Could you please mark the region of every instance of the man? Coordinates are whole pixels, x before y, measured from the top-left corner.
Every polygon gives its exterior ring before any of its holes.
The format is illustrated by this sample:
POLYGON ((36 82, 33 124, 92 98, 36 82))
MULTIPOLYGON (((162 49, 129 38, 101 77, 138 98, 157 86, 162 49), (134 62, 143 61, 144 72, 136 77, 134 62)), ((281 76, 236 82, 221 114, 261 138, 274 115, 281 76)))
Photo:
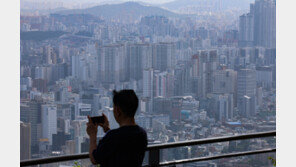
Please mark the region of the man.
POLYGON ((104 119, 104 123, 96 125, 92 123, 92 121, 88 115, 89 122, 87 124, 87 132, 90 137, 90 142, 89 155, 90 159, 93 164, 99 164, 103 167, 138 167, 142 166, 142 164, 146 148, 147 148, 147 135, 144 129, 138 126, 135 122, 134 116, 136 112, 138 105, 138 98, 133 90, 122 90, 118 92, 114 90, 113 93, 113 111, 114 117, 117 122, 120 126, 119 128, 110 131, 109 122, 107 118, 103 113, 104 119), (106 134, 99 142, 97 146, 97 126, 101 126, 106 134))

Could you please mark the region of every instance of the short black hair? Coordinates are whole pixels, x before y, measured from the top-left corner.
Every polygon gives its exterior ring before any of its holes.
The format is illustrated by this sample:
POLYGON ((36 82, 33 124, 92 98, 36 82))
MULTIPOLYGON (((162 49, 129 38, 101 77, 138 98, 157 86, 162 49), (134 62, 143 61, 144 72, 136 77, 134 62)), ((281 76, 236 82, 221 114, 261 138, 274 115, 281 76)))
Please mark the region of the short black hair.
POLYGON ((138 98, 134 91, 135 90, 128 89, 130 90, 125 89, 118 92, 115 90, 113 90, 113 104, 121 109, 125 116, 130 117, 134 117, 135 114, 137 110, 138 106, 138 98))

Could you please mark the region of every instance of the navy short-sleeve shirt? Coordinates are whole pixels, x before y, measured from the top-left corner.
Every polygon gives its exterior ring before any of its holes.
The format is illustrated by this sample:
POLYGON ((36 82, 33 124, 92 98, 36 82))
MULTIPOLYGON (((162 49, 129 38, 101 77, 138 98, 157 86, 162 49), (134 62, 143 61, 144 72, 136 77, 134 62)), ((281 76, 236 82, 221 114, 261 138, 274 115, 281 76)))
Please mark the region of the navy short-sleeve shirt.
POLYGON ((95 160, 102 167, 120 167, 125 166, 134 167, 138 167, 142 166, 142 164, 147 146, 147 135, 144 129, 137 125, 132 126, 124 126, 113 130, 109 130, 105 136, 100 140, 98 145, 96 149, 92 153, 95 160))

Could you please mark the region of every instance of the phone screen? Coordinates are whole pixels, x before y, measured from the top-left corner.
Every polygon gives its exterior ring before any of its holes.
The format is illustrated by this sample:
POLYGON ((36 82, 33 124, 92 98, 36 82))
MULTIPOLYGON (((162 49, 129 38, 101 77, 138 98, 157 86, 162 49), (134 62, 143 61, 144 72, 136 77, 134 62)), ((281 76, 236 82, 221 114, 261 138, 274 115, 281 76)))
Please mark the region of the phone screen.
POLYGON ((100 123, 104 123, 104 117, 102 116, 97 116, 95 117, 91 117, 93 123, 96 124, 100 123))

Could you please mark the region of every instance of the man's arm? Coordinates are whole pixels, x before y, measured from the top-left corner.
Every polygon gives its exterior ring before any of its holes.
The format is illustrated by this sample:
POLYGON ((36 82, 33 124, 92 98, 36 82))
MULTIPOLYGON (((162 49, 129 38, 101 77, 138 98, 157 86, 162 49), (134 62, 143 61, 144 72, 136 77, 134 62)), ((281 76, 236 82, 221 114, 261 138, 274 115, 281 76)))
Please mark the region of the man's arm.
POLYGON ((92 152, 93 154, 93 152, 97 147, 97 129, 98 125, 94 125, 92 122, 91 118, 88 116, 89 123, 88 121, 87 126, 87 133, 90 137, 90 141, 89 154, 90 159, 93 164, 97 164, 94 158, 92 152))
POLYGON ((90 140, 89 155, 90 159, 92 163, 93 164, 97 164, 93 156, 93 152, 97 147, 97 137, 95 136, 90 136, 90 140))
MULTIPOLYGON (((106 133, 110 130, 109 123, 108 119, 105 114, 103 114, 104 118, 104 123, 99 123, 98 125, 94 125, 92 122, 91 118, 88 116, 89 123, 88 121, 87 126, 87 132, 90 137, 90 141, 89 154, 90 159, 93 164, 97 164, 96 160, 98 161, 98 158, 102 158, 101 156, 97 157, 97 155, 95 155, 97 159, 95 159, 95 158, 93 154, 96 149, 97 151, 98 146, 97 145, 97 127, 100 126, 102 127, 105 133, 106 133)), ((100 150, 99 152, 96 152, 96 154, 100 154, 100 150)), ((107 154, 107 152, 106 150, 104 154, 107 154)))

